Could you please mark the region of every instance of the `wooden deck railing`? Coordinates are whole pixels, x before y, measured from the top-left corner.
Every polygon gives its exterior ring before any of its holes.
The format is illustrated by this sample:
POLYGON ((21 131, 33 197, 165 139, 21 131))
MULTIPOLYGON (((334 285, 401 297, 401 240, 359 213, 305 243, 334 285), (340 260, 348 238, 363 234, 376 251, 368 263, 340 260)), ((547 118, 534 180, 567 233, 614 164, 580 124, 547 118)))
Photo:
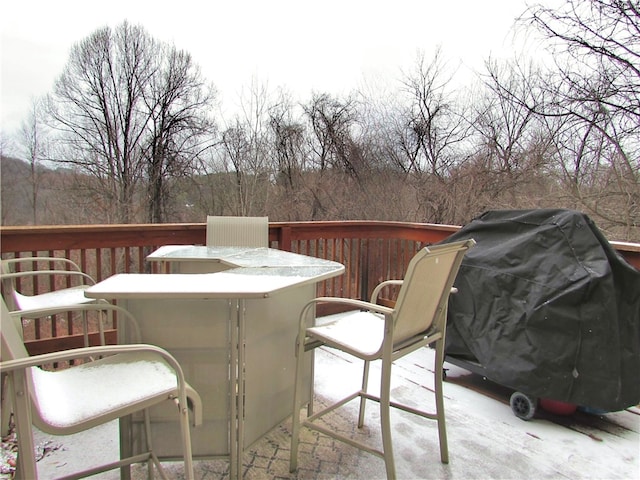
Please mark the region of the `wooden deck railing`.
MULTIPOLYGON (((345 275, 327 281, 319 285, 317 294, 356 298, 369 298, 371 291, 380 281, 392 278, 403 278, 407 263, 422 246, 438 242, 458 230, 458 226, 393 222, 351 221, 270 223, 269 234, 271 247, 337 261, 345 265, 345 275)), ((112 225, 12 227, 3 227, 0 231, 0 252, 3 258, 22 256, 54 256, 70 258, 80 265, 81 269, 99 281, 117 273, 151 272, 151 266, 144 258, 159 246, 175 244, 205 244, 206 228, 204 223, 192 224, 112 225)), ((39 324, 33 328, 30 350, 34 353, 81 345, 82 338, 69 324, 60 329, 55 321, 39 324)), ((631 264, 640 270, 640 244, 611 242, 631 264)), ((42 292, 62 286, 33 282, 19 286, 29 292, 42 292)))

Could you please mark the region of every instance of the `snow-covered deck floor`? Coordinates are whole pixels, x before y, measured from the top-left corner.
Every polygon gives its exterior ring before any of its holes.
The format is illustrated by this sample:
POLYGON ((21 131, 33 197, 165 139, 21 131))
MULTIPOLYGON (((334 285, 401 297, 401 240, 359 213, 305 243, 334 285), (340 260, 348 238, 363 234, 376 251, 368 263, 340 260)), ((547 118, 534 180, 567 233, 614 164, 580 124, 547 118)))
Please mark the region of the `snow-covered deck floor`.
MULTIPOLYGON (((444 391, 451 462, 447 466, 440 463, 435 422, 416 418, 408 414, 395 411, 392 417, 397 475, 399 479, 581 479, 640 479, 640 410, 635 408, 602 416, 594 416, 579 412, 571 416, 556 416, 542 411, 530 422, 514 417, 508 404, 510 391, 456 367, 445 365, 449 369, 444 391)), ((247 451, 244 457, 244 479, 361 479, 372 480, 385 477, 384 463, 381 459, 303 428, 299 458, 299 470, 293 474, 288 472, 290 419, 289 418, 247 451)), ((48 440, 53 448, 38 464, 41 478, 54 478, 65 474, 95 457, 117 457, 117 425, 112 423, 93 432, 67 437, 48 437, 40 434, 35 442, 41 445, 48 440)), ((422 349, 398 362, 394 368, 393 396, 406 402, 431 401, 432 375, 424 369, 430 367, 433 350, 422 349)), ((316 393, 319 402, 357 388, 360 369, 345 356, 338 356, 328 350, 318 349, 316 375, 316 393)), ((196 478, 206 480, 228 478, 228 462, 224 460, 196 460, 196 478)), ((363 430, 354 434, 380 444, 377 406, 372 402, 368 409, 368 419, 363 430)), ((344 414, 338 414, 331 422, 336 429, 352 429, 344 414)), ((168 464, 171 474, 177 479, 182 478, 180 465, 168 464)), ((133 479, 146 478, 145 468, 134 466, 133 479)), ((107 480, 120 478, 117 471, 92 477, 107 480)), ((346 408, 351 412, 357 411, 355 403, 346 408)))

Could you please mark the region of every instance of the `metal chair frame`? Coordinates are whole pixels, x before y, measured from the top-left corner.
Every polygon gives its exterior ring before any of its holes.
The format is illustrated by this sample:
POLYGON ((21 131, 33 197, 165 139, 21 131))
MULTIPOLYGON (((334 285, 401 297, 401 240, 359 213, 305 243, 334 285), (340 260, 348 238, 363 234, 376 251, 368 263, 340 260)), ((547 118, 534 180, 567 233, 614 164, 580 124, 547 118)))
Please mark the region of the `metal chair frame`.
POLYGON ((428 419, 437 420, 441 463, 448 463, 449 459, 442 387, 444 352, 448 298, 464 255, 475 243, 472 239, 459 242, 426 247, 416 254, 409 264, 404 280, 389 280, 381 283, 373 290, 371 302, 333 297, 319 297, 306 304, 301 313, 296 351, 297 358, 291 445, 290 472, 296 471, 300 429, 301 425, 320 432, 350 445, 381 457, 385 460, 387 479, 396 477, 391 435, 390 406, 428 419), (312 393, 308 411, 308 417, 301 421, 300 416, 302 393, 304 354, 320 346, 338 349, 364 361, 361 389, 314 414, 312 393), (429 412, 393 401, 390 397, 392 363, 398 359, 428 345, 433 345, 435 349, 434 379, 436 412, 429 412), (357 426, 363 427, 366 401, 370 399, 379 403, 383 446, 381 450, 338 433, 316 422, 321 417, 357 398, 361 398, 357 426), (308 328, 309 319, 318 303, 332 303, 359 309, 331 317, 335 320, 308 328), (372 394, 367 390, 370 362, 381 359, 381 386, 379 395, 372 394), (376 304, 380 291, 388 285, 401 285, 394 308, 376 304))
MULTIPOLYGON (((198 394, 186 383, 182 369, 176 359, 164 349, 152 345, 136 344, 86 347, 33 356, 28 356, 18 324, 20 312, 10 313, 3 300, 1 307, 1 323, 2 355, 0 371, 8 380, 7 401, 2 408, 10 408, 14 413, 19 452, 16 478, 31 480, 38 478, 35 456, 32 426, 52 435, 66 435, 83 431, 119 418, 124 418, 136 412, 143 412, 146 433, 147 451, 143 453, 75 473, 63 478, 76 479, 141 462, 148 462, 149 478, 153 476, 153 466, 164 480, 168 478, 151 445, 149 407, 168 401, 176 404, 180 427, 180 436, 183 447, 185 479, 194 479, 188 412, 190 404, 194 409, 194 425, 201 423, 202 407, 198 394), (77 359, 92 360, 57 371, 45 371, 40 366, 77 359), (107 378, 117 379, 109 388, 108 398, 101 394, 92 392, 107 378)), ((32 311, 31 314, 39 316, 53 315, 69 309, 77 311, 83 309, 117 313, 119 320, 130 325, 134 338, 140 334, 135 319, 124 309, 111 305, 88 304, 32 311)))

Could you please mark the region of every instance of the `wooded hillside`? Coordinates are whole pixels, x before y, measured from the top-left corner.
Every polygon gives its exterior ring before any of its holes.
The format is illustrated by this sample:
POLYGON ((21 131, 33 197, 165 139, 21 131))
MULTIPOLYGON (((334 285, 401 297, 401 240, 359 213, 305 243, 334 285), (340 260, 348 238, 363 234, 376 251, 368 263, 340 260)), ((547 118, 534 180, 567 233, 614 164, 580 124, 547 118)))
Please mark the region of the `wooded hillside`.
POLYGON ((246 93, 242 107, 231 119, 215 115, 216 89, 202 76, 189 53, 154 40, 142 27, 128 24, 100 29, 71 48, 69 61, 50 95, 37 104, 21 132, 16 155, 27 163, 2 158, 2 221, 6 224, 124 223, 201 222, 207 214, 268 215, 272 221, 365 219, 464 224, 485 210, 548 207, 577 209, 589 215, 610 239, 640 242, 640 13, 634 1, 566 0, 556 10, 536 4, 521 17, 521 24, 542 34, 553 57, 553 66, 523 60, 488 61, 473 86, 454 87, 454 74, 438 49, 432 56, 418 55, 414 67, 386 90, 356 91, 343 96, 314 91, 307 100, 294 100, 286 91, 253 84, 246 93))

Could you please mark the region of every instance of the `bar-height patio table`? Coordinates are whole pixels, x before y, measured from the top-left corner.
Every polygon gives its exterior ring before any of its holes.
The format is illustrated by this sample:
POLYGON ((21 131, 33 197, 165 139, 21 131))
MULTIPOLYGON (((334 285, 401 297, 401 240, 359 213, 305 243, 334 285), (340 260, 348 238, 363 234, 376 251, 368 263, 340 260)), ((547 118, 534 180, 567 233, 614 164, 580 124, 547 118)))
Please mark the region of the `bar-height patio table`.
MULTIPOLYGON (((242 476, 242 457, 245 449, 288 417, 292 410, 295 357, 294 349, 299 313, 307 301, 316 296, 316 283, 343 274, 344 266, 336 262, 268 248, 165 246, 148 256, 148 260, 169 264, 170 274, 117 274, 87 289, 87 297, 114 301, 130 311, 139 320, 143 342, 159 345, 172 353, 181 363, 187 380, 200 394, 203 404, 203 425, 191 430, 194 458, 230 457, 230 478, 242 476)), ((172 441, 170 416, 157 409, 152 412, 152 429, 156 451, 159 457, 168 459, 180 457, 179 445, 172 441)), ((143 424, 134 420, 129 439, 121 435, 122 448, 135 450, 144 439, 143 424)))

